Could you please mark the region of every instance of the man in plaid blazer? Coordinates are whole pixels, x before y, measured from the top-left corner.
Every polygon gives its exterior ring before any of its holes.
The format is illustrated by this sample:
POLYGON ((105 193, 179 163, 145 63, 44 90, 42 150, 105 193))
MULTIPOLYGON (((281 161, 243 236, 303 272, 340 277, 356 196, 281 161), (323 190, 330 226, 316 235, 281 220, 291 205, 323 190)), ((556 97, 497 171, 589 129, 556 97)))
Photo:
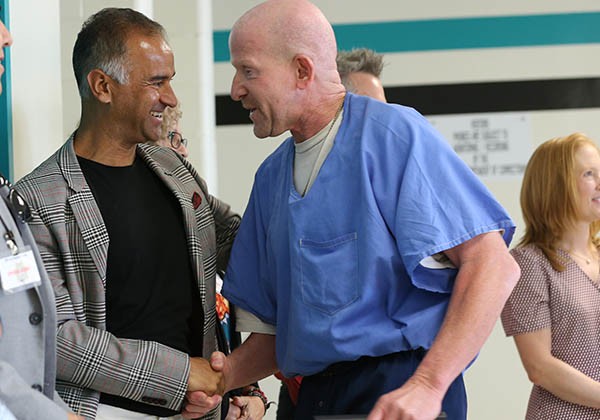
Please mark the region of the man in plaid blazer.
MULTIPOLYGON (((216 348, 215 299, 215 273, 226 268, 232 242, 239 225, 239 217, 225 204, 210 195, 203 181, 187 161, 170 149, 141 143, 158 140, 163 109, 178 104, 170 82, 175 73, 173 56, 161 25, 132 10, 109 8, 96 13, 84 24, 74 47, 73 64, 82 102, 81 125, 56 153, 17 183, 16 187, 31 204, 33 219, 31 227, 53 286, 57 305, 57 390, 74 411, 88 418, 112 418, 139 413, 159 417, 176 416, 182 409, 186 392, 208 389, 217 403, 223 387, 221 374, 213 371, 206 360, 216 348)), ((188 406, 182 413, 185 418, 193 417, 193 406, 188 406)), ((206 418, 217 416, 214 409, 206 418)))

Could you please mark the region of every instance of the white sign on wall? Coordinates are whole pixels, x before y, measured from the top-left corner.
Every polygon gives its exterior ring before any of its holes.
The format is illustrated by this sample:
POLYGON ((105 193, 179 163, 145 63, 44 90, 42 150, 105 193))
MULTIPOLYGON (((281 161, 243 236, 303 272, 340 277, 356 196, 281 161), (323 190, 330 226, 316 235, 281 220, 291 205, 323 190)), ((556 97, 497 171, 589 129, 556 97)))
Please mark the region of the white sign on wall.
POLYGON ((528 115, 521 113, 481 113, 428 117, 429 121, 449 142, 455 151, 471 168, 480 178, 500 178, 520 176, 524 173, 525 168, 532 151, 531 127, 528 115))

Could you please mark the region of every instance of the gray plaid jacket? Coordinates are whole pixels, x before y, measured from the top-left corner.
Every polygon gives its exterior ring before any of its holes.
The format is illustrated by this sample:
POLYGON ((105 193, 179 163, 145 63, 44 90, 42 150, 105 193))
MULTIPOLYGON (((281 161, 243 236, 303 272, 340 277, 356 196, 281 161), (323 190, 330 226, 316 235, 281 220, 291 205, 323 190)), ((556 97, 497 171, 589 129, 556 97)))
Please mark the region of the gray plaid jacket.
MULTIPOLYGON (((109 238, 101 214, 77 161, 71 136, 57 152, 15 185, 31 206, 33 217, 30 226, 54 289, 57 307, 57 391, 74 411, 89 418, 95 418, 100 393, 104 392, 147 403, 162 402, 161 406, 175 410, 180 409, 186 392, 190 358, 186 354, 155 342, 117 338, 106 331, 105 287, 109 238)), ((217 270, 225 271, 233 240, 241 219, 228 206, 208 194, 206 185, 189 163, 171 150, 151 145, 138 145, 137 153, 173 193, 181 204, 192 265, 197 282, 204 311, 204 339, 203 356, 208 357, 216 348, 215 276, 217 270), (196 194, 196 209, 191 198, 196 194), (197 195, 201 198, 199 207, 197 195)), ((207 418, 215 416, 216 409, 207 418)))

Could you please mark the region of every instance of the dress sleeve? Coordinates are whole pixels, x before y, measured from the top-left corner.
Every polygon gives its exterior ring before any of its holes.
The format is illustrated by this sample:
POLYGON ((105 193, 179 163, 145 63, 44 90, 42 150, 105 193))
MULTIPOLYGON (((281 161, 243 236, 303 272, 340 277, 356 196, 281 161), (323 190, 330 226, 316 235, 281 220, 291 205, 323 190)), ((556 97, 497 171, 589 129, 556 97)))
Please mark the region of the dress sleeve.
POLYGON ((549 276, 548 269, 544 267, 545 256, 539 251, 528 248, 519 248, 510 252, 521 268, 521 276, 517 284, 504 307, 501 316, 503 327, 507 336, 511 336, 531 332, 550 327, 551 323, 549 300, 549 276))

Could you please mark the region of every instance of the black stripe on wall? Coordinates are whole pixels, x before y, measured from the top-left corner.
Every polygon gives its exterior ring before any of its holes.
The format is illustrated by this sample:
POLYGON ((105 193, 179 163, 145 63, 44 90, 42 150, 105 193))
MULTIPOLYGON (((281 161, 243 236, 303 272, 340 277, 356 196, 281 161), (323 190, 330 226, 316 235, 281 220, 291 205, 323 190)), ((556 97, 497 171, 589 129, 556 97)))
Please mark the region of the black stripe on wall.
MULTIPOLYGON (((456 84, 397 87, 385 87, 385 93, 389 102, 398 103, 415 108, 426 115, 521 111, 590 108, 600 107, 600 78, 583 78, 579 79, 562 79, 456 84)), ((239 102, 235 102, 227 95, 216 95, 216 113, 217 125, 251 124, 247 111, 243 109, 239 102)))
POLYGON ((224 125, 249 124, 252 123, 249 117, 249 111, 243 108, 240 102, 233 101, 229 95, 217 95, 215 99, 216 113, 216 122, 217 126, 224 125))

